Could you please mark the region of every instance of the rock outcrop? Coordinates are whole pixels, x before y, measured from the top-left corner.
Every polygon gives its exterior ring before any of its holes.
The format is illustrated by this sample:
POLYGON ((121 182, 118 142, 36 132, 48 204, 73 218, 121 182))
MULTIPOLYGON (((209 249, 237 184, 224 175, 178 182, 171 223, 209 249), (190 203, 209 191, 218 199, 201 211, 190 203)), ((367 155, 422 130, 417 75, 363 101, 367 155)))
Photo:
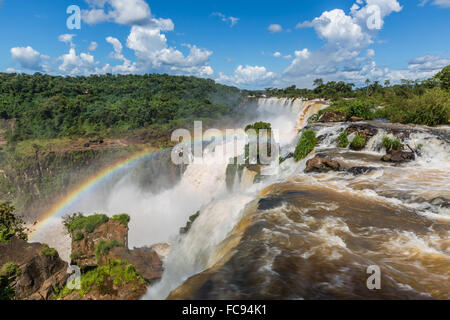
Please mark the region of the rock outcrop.
POLYGON ((72 253, 71 257, 72 263, 77 265, 81 268, 97 267, 99 263, 98 258, 98 247, 101 242, 111 243, 113 241, 122 246, 128 247, 128 227, 120 222, 119 221, 110 219, 109 221, 97 227, 94 231, 90 233, 85 230, 75 230, 72 235, 72 253))
POLYGON ((320 173, 332 171, 339 172, 346 172, 355 175, 361 175, 366 174, 378 169, 374 167, 358 166, 352 167, 348 166, 346 163, 332 159, 332 156, 322 153, 315 156, 316 157, 307 161, 305 170, 303 171, 306 173, 320 173))
POLYGON ((163 269, 163 263, 157 252, 152 248, 136 248, 131 251, 128 247, 128 228, 129 216, 123 214, 109 218, 103 215, 95 215, 87 217, 76 215, 65 222, 72 236, 72 264, 77 264, 82 271, 81 280, 81 290, 66 290, 57 298, 65 300, 132 300, 139 299, 146 291, 149 285, 162 277, 163 269), (93 278, 100 279, 93 282, 88 280, 93 278))
POLYGON ((306 164, 306 169, 303 171, 306 173, 311 173, 313 172, 318 173, 332 171, 339 171, 343 170, 343 167, 341 163, 337 161, 331 159, 325 155, 317 155, 315 158, 308 160, 306 164))
POLYGON ((69 275, 67 272, 68 267, 67 263, 61 260, 56 250, 49 248, 47 245, 38 243, 29 243, 13 236, 8 243, 0 243, 0 267, 8 263, 16 264, 19 270, 13 278, 11 283, 11 287, 15 292, 15 299, 24 300, 46 300, 51 299, 56 292, 65 285, 69 275))

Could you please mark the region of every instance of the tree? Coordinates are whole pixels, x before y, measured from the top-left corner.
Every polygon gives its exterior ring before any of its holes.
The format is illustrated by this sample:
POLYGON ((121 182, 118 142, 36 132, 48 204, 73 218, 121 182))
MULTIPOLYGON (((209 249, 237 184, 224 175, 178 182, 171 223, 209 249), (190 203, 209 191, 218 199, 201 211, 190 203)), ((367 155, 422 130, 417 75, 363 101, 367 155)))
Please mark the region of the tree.
POLYGON ((319 79, 315 79, 313 83, 313 86, 316 88, 318 88, 324 85, 324 82, 322 78, 317 78, 319 79))
POLYGON ((0 204, 0 242, 6 242, 10 240, 14 236, 15 236, 26 241, 28 238, 26 231, 27 230, 24 226, 24 221, 19 217, 14 214, 15 208, 7 204, 0 204))
POLYGON ((450 90, 450 65, 448 65, 439 72, 435 77, 440 81, 440 85, 442 89, 446 90, 450 90))
POLYGON ((391 84, 390 80, 385 80, 384 85, 385 87, 389 87, 391 84))

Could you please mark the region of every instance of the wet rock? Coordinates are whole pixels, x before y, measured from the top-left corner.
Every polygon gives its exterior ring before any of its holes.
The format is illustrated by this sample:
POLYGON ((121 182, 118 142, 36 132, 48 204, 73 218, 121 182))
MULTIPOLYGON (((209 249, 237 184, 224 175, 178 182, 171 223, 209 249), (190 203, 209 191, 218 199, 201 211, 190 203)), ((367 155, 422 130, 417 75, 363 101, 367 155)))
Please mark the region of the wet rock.
POLYGON ((450 199, 443 197, 439 197, 432 199, 429 203, 435 206, 438 206, 442 208, 450 208, 450 199))
POLYGON ((324 156, 319 155, 314 158, 309 160, 306 164, 306 168, 304 171, 305 173, 309 173, 313 172, 318 173, 332 171, 340 171, 344 168, 343 167, 340 162, 333 160, 328 157, 324 157, 324 156))
POLYGON ((414 152, 410 152, 399 150, 390 150, 386 155, 381 158, 382 161, 386 162, 401 163, 413 161, 415 160, 415 154, 414 152))
POLYGON ((262 198, 264 199, 260 199, 258 203, 258 210, 269 210, 278 207, 282 205, 283 201, 282 199, 266 198, 262 198))
POLYGON ((46 246, 39 243, 30 243, 18 238, 14 237, 7 243, 0 243, 0 267, 7 263, 12 262, 16 264, 20 268, 20 272, 14 280, 12 287, 15 291, 15 298, 21 300, 47 300, 51 298, 55 292, 55 288, 59 290, 64 286, 69 276, 67 272, 68 264, 61 259, 55 250, 45 251, 46 246))
POLYGON ((320 117, 319 122, 345 122, 346 120, 346 115, 344 112, 340 111, 334 111, 328 110, 330 111, 325 111, 323 115, 320 117))
POLYGON ((353 167, 346 170, 347 172, 352 174, 355 175, 363 175, 371 172, 378 169, 378 168, 373 167, 357 166, 355 167, 353 167))
POLYGON ((357 133, 366 139, 366 141, 367 141, 378 133, 378 129, 369 124, 365 123, 361 124, 353 124, 348 127, 346 131, 348 135, 349 135, 355 132, 357 133))

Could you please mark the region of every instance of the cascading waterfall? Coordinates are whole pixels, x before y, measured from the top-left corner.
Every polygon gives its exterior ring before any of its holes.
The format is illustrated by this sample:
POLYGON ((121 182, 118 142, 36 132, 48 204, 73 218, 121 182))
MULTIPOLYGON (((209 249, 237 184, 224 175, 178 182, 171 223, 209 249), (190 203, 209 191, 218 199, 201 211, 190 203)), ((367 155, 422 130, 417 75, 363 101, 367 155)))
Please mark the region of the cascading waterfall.
MULTIPOLYGON (((418 127, 403 142, 415 148, 422 144, 421 156, 412 163, 394 166, 379 161, 385 151, 381 145, 382 137, 392 135, 382 127, 368 142, 365 149, 359 152, 336 148, 337 136, 350 124, 318 125, 313 126, 321 140, 320 144, 312 154, 298 163, 289 158, 282 164, 279 176, 270 177, 244 191, 235 192, 214 201, 201 212, 201 217, 187 236, 179 238, 174 245, 174 251, 167 261, 165 273, 160 283, 149 289, 146 299, 164 299, 171 292, 170 298, 238 299, 242 297, 292 299, 317 298, 369 298, 369 291, 353 291, 359 287, 365 288, 366 266, 379 264, 387 275, 382 281, 386 287, 379 298, 405 297, 416 298, 449 298, 450 280, 450 256, 448 241, 450 234, 448 205, 450 173, 449 143, 432 132, 418 127), (373 172, 357 176, 342 171, 310 175, 302 173, 308 160, 323 151, 350 166, 377 167, 373 172), (309 287, 288 279, 311 280, 309 287), (246 226, 233 231, 244 220, 246 226), (325 274, 314 274, 313 270, 324 270, 325 274), (250 276, 242 280, 242 271, 250 276), (227 253, 231 256, 219 263, 227 253), (214 233, 211 241, 205 238, 214 233), (201 286, 208 279, 208 286, 201 286)), ((323 106, 301 101, 301 108, 294 107, 297 102, 287 99, 272 99, 260 99, 261 120, 290 127, 282 135, 282 150, 293 152, 298 127, 303 128, 308 118, 323 106)))
MULTIPOLYGON (((253 200, 259 191, 277 179, 277 177, 269 177, 262 183, 251 186, 254 176, 245 169, 242 175, 240 186, 235 186, 232 192, 215 199, 206 207, 202 209, 199 217, 188 235, 179 237, 172 242, 173 248, 165 264, 165 271, 160 282, 151 287, 144 299, 164 299, 174 289, 189 277, 206 269, 211 266, 211 261, 217 261, 217 247, 229 234, 240 220, 246 205, 253 200)), ((280 145, 282 149, 293 142, 298 133, 298 120, 305 106, 311 106, 301 99, 282 99, 270 98, 268 99, 259 99, 259 117, 253 121, 262 121, 271 122, 272 128, 280 131, 280 145)), ((225 177, 225 169, 221 172, 225 177)))

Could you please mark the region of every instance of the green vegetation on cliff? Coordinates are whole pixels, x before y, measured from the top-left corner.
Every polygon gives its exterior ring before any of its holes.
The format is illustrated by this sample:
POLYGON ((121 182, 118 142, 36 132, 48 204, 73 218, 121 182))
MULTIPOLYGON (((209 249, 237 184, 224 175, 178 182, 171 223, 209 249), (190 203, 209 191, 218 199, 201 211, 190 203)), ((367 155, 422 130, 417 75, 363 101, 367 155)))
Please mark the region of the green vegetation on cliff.
POLYGON ((57 255, 57 251, 53 248, 51 248, 48 246, 49 245, 44 243, 42 248, 41 253, 42 254, 46 256, 52 257, 56 257, 57 255))
POLYGON ((123 247, 124 245, 125 244, 117 240, 114 239, 110 241, 100 241, 97 245, 95 255, 98 263, 99 261, 100 263, 101 258, 109 254, 110 251, 115 247, 123 247))
POLYGON ((64 225, 67 229, 69 233, 71 233, 76 230, 83 230, 88 233, 92 233, 96 228, 105 223, 109 221, 108 215, 100 214, 96 214, 88 216, 84 216, 84 215, 80 213, 77 213, 64 217, 64 225))
POLYGON ((119 221, 123 226, 128 227, 128 223, 130 222, 130 216, 127 214, 121 214, 119 215, 115 215, 111 218, 112 220, 119 221))
POLYGON ((57 295, 56 299, 61 299, 75 291, 79 293, 79 298, 82 299, 87 294, 91 292, 102 295, 115 295, 117 289, 124 285, 130 285, 135 290, 147 284, 140 274, 136 271, 135 267, 124 260, 112 260, 106 265, 96 268, 81 275, 81 290, 73 290, 68 288, 67 286, 61 290, 61 292, 57 295))

